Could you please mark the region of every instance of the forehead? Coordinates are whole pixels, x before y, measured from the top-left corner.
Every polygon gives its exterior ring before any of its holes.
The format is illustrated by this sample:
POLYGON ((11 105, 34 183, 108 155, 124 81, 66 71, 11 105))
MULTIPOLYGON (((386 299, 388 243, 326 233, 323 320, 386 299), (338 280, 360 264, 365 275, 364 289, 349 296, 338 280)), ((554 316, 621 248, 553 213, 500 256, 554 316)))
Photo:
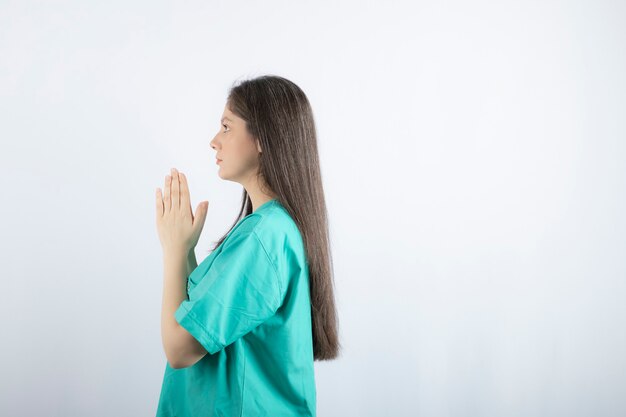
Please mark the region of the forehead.
POLYGON ((238 117, 227 108, 225 108, 223 113, 221 121, 222 121, 226 120, 233 121, 238 117))

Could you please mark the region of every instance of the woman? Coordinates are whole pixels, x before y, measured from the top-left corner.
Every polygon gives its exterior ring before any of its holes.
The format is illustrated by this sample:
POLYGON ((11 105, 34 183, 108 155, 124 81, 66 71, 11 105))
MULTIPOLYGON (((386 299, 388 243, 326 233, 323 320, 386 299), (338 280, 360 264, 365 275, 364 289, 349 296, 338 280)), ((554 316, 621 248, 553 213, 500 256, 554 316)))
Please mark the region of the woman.
POLYGON ((197 266, 194 253, 207 213, 208 202, 199 203, 195 217, 191 211, 186 176, 174 169, 166 178, 163 197, 157 188, 157 226, 164 253, 164 289, 161 321, 162 339, 167 361, 157 413, 157 417, 260 416, 316 416, 316 392, 313 361, 337 358, 339 350, 327 216, 319 163, 315 125, 308 98, 299 87, 285 78, 267 75, 244 81, 230 89, 221 122, 223 126, 210 143, 216 154, 220 178, 240 183, 244 189, 240 213, 232 227, 217 243, 208 257, 197 266))

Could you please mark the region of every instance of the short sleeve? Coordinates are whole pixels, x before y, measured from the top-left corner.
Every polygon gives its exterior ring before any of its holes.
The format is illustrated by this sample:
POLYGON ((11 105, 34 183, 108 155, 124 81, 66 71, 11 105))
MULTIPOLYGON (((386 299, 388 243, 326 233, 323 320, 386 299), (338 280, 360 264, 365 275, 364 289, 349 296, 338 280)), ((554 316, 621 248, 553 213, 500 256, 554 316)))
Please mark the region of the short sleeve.
POLYGON ((246 334, 274 315, 282 302, 281 298, 282 290, 276 269, 257 234, 253 230, 241 235, 232 236, 224 242, 224 246, 204 275, 198 278, 198 283, 189 294, 189 299, 182 302, 175 312, 175 320, 190 333, 210 354, 214 354, 246 334))

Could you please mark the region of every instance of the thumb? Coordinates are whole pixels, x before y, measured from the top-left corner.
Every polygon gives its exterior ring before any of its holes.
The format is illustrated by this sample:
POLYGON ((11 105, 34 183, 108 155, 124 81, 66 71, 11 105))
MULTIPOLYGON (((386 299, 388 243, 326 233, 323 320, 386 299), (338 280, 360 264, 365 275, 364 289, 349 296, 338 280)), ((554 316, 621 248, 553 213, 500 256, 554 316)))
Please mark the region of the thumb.
POLYGON ((194 228, 197 228, 202 229, 204 225, 206 218, 208 210, 208 205, 209 205, 208 201, 206 201, 198 204, 194 217, 194 225, 193 223, 194 228))

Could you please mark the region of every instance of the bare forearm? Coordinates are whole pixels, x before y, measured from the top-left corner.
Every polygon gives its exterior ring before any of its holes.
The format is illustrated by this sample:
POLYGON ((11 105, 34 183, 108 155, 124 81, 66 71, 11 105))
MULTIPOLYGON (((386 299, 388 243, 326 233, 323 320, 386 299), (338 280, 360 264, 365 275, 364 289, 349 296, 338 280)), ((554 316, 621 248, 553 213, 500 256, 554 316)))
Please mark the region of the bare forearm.
MULTIPOLYGON (((177 252, 171 253, 164 253, 164 270, 161 327, 162 342, 167 359, 171 363, 180 356, 181 345, 178 329, 179 325, 176 321, 174 316, 175 312, 183 300, 187 300, 187 279, 188 275, 187 271, 190 266, 190 255, 177 252)), ((195 255, 193 255, 194 260, 195 262, 195 255)))

